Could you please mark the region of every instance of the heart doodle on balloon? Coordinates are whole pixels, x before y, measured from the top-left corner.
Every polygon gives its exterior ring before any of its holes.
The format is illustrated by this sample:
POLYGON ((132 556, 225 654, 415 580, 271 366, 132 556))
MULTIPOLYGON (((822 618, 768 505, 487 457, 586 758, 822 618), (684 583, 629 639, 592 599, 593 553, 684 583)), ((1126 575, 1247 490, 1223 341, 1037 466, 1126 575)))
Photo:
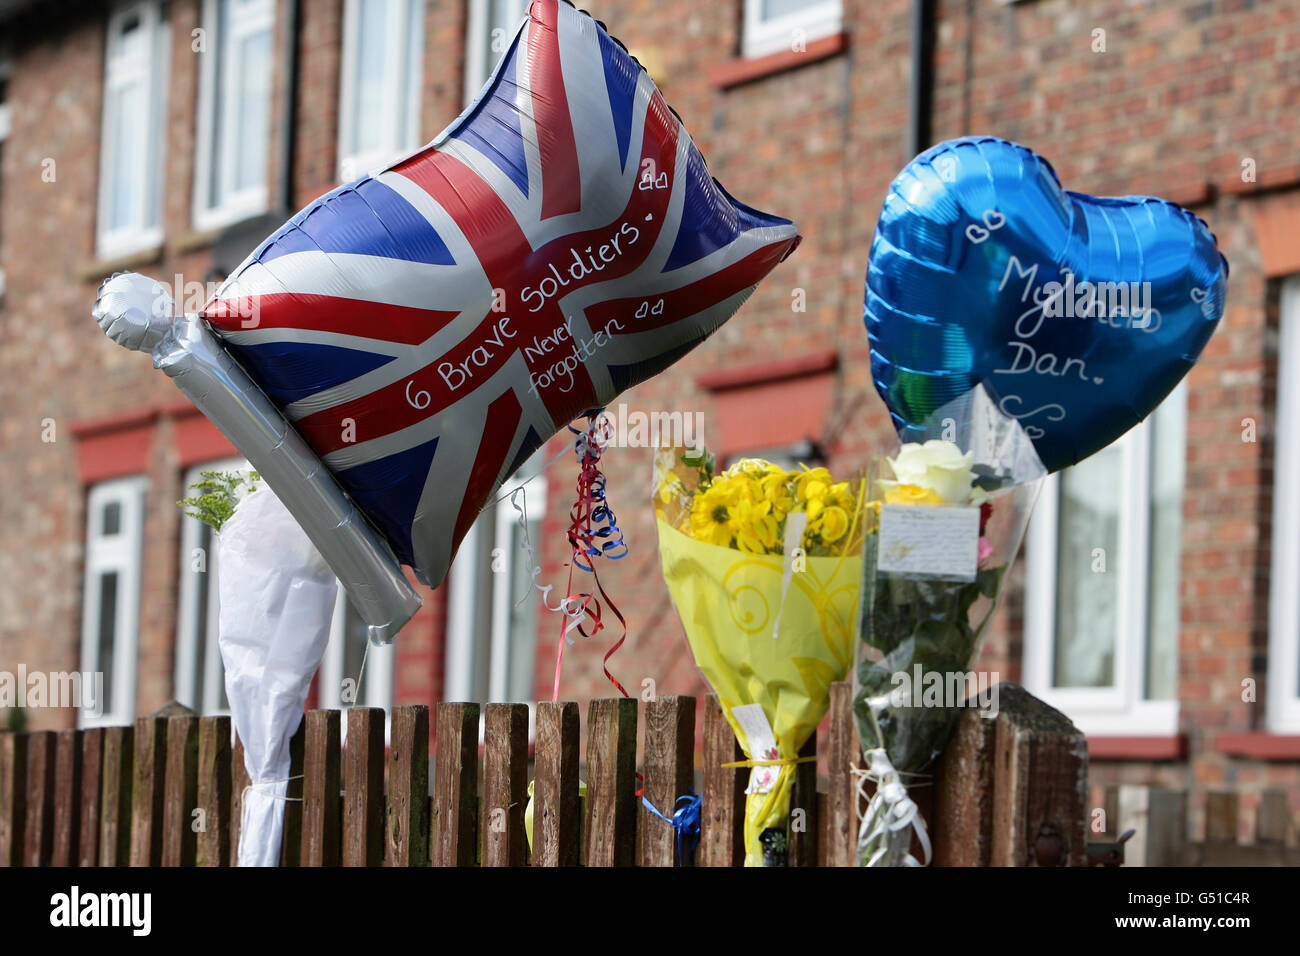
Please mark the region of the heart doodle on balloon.
POLYGON ((1152 412, 1193 365, 1223 314, 1228 266, 1205 222, 1177 205, 1155 197, 1096 197, 1064 190, 1049 162, 1025 147, 993 137, 968 137, 938 144, 908 164, 890 186, 871 248, 864 305, 874 381, 904 441, 933 435, 936 411, 982 385, 1004 414, 1019 420, 1049 472, 1066 467, 1105 447, 1152 412))

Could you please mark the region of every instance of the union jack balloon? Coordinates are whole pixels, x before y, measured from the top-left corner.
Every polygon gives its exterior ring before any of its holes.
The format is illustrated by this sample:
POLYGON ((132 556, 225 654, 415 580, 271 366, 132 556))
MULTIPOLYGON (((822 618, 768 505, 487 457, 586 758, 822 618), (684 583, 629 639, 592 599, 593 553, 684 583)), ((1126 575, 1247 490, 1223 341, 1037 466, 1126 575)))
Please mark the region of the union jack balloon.
POLYGON ((434 585, 443 578, 459 541, 499 485, 560 427, 671 364, 717 329, 799 241, 792 223, 735 202, 710 176, 699 151, 644 69, 594 19, 559 0, 534 0, 508 50, 476 102, 431 144, 386 169, 340 187, 307 206, 260 246, 225 282, 203 313, 229 350, 304 438, 405 563, 434 585))

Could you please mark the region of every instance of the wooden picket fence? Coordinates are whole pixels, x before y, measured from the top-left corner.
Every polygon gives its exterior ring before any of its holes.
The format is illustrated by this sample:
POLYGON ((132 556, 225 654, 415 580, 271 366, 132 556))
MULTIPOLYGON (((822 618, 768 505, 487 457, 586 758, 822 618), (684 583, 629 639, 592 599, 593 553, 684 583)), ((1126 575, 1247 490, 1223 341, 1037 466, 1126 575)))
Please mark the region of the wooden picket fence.
POLYGON ((1249 804, 1236 791, 1211 791, 1205 795, 1203 832, 1200 839, 1192 839, 1189 793, 1184 789, 1125 784, 1097 787, 1093 805, 1104 809, 1106 839, 1132 833, 1125 843, 1125 864, 1132 866, 1300 866, 1300 828, 1284 787, 1262 789, 1249 804))
MULTIPOLYGON (((523 704, 486 704, 483 744, 477 704, 443 703, 436 708, 436 744, 430 757, 430 710, 424 706, 394 707, 387 747, 382 709, 310 710, 293 742, 293 775, 286 811, 282 861, 287 866, 621 866, 739 866, 743 860, 741 831, 747 770, 721 766, 743 756, 714 696, 704 701, 702 752, 696 760, 696 699, 666 695, 655 700, 599 699, 588 704, 585 764, 580 753, 579 706, 571 702, 537 704, 534 755, 529 755, 529 709, 523 704), (643 782, 645 799, 671 817, 675 799, 694 788, 703 798, 700 839, 692 859, 679 860, 675 829, 646 810, 636 792, 643 782), (535 779, 534 844, 530 854, 525 838, 524 816, 529 778, 535 779), (579 799, 579 778, 587 784, 586 798, 579 799), (341 744, 342 720, 347 720, 346 747, 341 744), (642 756, 638 780, 638 724, 642 756)), ((238 843, 242 793, 248 782, 228 717, 197 717, 181 708, 165 709, 130 726, 56 732, 0 733, 0 865, 117 866, 229 866, 238 843)), ((1083 737, 1066 718, 1015 685, 1002 684, 996 720, 965 709, 930 786, 914 788, 934 838, 935 865, 1085 865, 1087 752, 1083 737)), ((803 811, 790 843, 791 866, 851 866, 860 806, 851 767, 858 752, 847 683, 833 688, 821 780, 814 762, 800 764, 791 807, 803 811)), ((818 754, 816 737, 802 753, 818 754)))

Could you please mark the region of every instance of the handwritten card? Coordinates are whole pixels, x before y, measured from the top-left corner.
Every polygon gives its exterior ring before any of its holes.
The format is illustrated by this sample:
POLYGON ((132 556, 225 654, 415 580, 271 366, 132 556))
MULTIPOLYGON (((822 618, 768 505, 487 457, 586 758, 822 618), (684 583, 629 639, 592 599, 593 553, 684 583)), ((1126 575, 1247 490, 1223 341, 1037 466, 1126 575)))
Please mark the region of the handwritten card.
POLYGON ((969 582, 975 579, 978 555, 979 507, 968 506, 882 505, 879 524, 877 565, 880 572, 932 577, 969 582))

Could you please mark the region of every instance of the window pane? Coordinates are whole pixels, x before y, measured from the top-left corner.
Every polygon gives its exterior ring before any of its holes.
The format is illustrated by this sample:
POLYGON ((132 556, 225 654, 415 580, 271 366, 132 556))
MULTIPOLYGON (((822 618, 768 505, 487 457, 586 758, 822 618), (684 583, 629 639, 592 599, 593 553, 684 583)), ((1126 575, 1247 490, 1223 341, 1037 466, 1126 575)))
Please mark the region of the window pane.
POLYGON ((110 712, 114 706, 114 653, 116 638, 118 595, 118 572, 104 572, 99 577, 99 590, 97 650, 96 669, 103 674, 103 699, 101 705, 103 713, 110 712))
POLYGON ((762 0, 761 9, 761 17, 766 20, 775 18, 799 12, 822 4, 825 0, 762 0))
POLYGON ((385 110, 393 110, 395 103, 385 103, 384 90, 385 71, 389 57, 397 53, 387 49, 388 23, 390 0, 363 0, 358 4, 354 94, 352 124, 353 142, 347 145, 349 152, 354 155, 391 146, 382 141, 385 110))
POLYGON ((114 536, 119 534, 121 529, 121 503, 117 501, 112 501, 105 504, 101 512, 101 536, 114 536))
POLYGON ((1180 619, 1180 595, 1181 529, 1185 464, 1186 399, 1180 389, 1163 403, 1152 418, 1152 496, 1150 518, 1150 547, 1147 674, 1145 691, 1147 699, 1172 699, 1176 697, 1178 640, 1180 619))
POLYGON ((1057 687, 1110 687, 1115 681, 1115 637, 1118 626, 1118 583, 1121 572, 1119 549, 1119 489, 1122 485, 1122 450, 1115 444, 1086 460, 1060 473, 1059 528, 1056 592, 1056 625, 1053 684, 1057 687))
POLYGON ((262 31, 242 40, 239 58, 237 133, 237 144, 233 189, 238 190, 259 186, 265 181, 269 130, 269 118, 271 67, 271 31, 262 31))
POLYGON ((109 112, 111 127, 107 132, 110 152, 107 219, 108 230, 116 230, 140 225, 141 198, 144 185, 145 170, 146 131, 148 124, 148 107, 143 80, 114 88, 110 93, 109 112))

